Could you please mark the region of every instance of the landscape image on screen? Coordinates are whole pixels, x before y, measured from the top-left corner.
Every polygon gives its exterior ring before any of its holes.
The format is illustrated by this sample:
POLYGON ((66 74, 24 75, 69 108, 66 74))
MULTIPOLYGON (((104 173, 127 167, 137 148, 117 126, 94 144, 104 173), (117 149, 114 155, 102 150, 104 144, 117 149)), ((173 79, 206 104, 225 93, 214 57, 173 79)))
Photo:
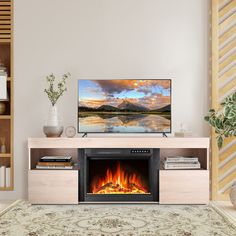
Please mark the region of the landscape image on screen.
POLYGON ((171 132, 171 80, 78 80, 78 132, 83 133, 152 133, 171 132))

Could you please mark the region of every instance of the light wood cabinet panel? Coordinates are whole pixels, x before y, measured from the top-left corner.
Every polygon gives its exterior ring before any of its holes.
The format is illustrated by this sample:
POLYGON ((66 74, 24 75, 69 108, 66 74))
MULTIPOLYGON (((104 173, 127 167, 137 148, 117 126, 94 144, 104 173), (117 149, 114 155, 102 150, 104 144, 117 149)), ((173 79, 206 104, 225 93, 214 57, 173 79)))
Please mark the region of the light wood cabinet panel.
POLYGON ((207 204, 209 201, 209 170, 161 170, 160 173, 160 204, 207 204))
POLYGON ((28 195, 29 201, 33 204, 78 204, 78 170, 29 170, 28 177, 28 195))

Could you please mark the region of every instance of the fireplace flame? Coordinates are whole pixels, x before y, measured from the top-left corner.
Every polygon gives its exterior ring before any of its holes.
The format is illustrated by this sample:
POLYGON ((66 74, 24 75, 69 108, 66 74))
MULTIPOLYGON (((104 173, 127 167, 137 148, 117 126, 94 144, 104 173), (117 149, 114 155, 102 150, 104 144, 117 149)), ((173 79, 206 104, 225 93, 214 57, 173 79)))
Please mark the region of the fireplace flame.
POLYGON ((148 192, 144 184, 142 184, 141 178, 135 173, 129 174, 125 172, 126 171, 121 168, 120 163, 120 162, 118 162, 116 170, 112 172, 109 168, 106 171, 106 175, 102 179, 102 177, 95 181, 93 181, 91 188, 93 194, 143 194, 148 193, 148 192))

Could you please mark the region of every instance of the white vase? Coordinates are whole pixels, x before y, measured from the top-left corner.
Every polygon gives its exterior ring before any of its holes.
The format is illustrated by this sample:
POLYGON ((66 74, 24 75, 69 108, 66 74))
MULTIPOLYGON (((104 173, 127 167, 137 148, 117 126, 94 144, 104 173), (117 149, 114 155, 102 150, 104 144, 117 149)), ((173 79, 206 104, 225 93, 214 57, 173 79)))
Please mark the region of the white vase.
POLYGON ((232 186, 230 192, 230 194, 229 194, 231 202, 236 209, 236 181, 235 181, 232 186))
POLYGON ((59 121, 58 110, 56 105, 55 105, 53 106, 49 109, 49 111, 47 125, 48 126, 59 126, 59 121))

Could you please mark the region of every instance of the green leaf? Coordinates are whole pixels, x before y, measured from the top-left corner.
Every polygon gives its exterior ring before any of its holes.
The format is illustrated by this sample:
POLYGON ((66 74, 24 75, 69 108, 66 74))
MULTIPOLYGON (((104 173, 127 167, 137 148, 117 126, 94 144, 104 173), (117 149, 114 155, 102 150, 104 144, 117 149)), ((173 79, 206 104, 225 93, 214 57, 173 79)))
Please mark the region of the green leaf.
POLYGON ((210 109, 209 112, 213 113, 214 111, 215 113, 215 109, 210 109))
POLYGON ((218 148, 221 149, 223 145, 223 138, 220 134, 220 136, 217 136, 217 140, 218 148))
POLYGON ((205 116, 204 119, 204 120, 208 122, 210 118, 209 116, 205 116))

